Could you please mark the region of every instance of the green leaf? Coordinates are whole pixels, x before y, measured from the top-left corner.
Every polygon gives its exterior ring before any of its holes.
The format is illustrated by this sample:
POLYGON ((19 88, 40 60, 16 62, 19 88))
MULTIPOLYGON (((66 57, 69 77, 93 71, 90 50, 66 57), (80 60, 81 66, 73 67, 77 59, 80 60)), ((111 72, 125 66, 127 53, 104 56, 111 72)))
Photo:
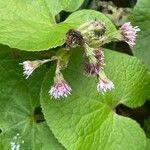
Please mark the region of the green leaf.
POLYGON ((124 104, 131 107, 136 107, 142 105, 149 93, 148 89, 149 85, 149 77, 144 66, 140 64, 136 58, 126 55, 107 50, 105 50, 106 66, 105 71, 109 78, 114 82, 115 88, 112 92, 109 92, 104 95, 96 90, 96 79, 90 78, 83 75, 82 58, 80 51, 74 50, 73 54, 67 69, 63 73, 66 80, 72 88, 72 94, 65 98, 61 100, 55 100, 50 98, 48 92, 53 82, 54 73, 55 69, 54 67, 50 69, 45 78, 41 90, 41 95, 40 99, 45 118, 49 126, 57 139, 69 150, 103 150, 129 150, 127 149, 137 150, 146 149, 146 138, 144 132, 136 122, 128 118, 120 116, 115 113, 115 107, 119 104, 124 104))
POLYGON ((146 66, 150 71, 150 62, 149 64, 150 58, 150 45, 148 41, 150 40, 150 9, 150 4, 149 0, 138 0, 133 12, 133 14, 129 17, 129 21, 132 21, 135 25, 140 26, 138 27, 142 30, 138 33, 137 42, 136 40, 136 45, 133 49, 133 51, 134 55, 140 59, 146 66))
POLYGON ((4 1, 0 1, 0 42, 4 44, 6 44, 12 47, 23 49, 40 49, 41 47, 45 48, 47 42, 46 42, 49 37, 50 29, 51 31, 51 26, 54 22, 51 15, 48 15, 51 13, 46 13, 46 11, 44 11, 44 13, 38 9, 39 7, 44 8, 45 4, 38 6, 30 3, 32 2, 27 3, 27 1, 15 0, 8 0, 4 1), (40 42, 39 43, 39 44, 36 43, 40 42))
POLYGON ((107 27, 108 27, 108 32, 114 31, 115 29, 114 25, 113 25, 109 19, 102 14, 98 12, 91 10, 84 10, 76 12, 70 15, 66 21, 62 23, 58 24, 55 24, 53 19, 49 15, 49 14, 46 15, 47 10, 43 15, 42 7, 42 5, 44 10, 45 6, 47 8, 44 3, 39 6, 38 3, 39 1, 33 3, 32 4, 30 0, 29 3, 16 0, 10 0, 12 1, 5 0, 7 1, 1 1, 0 4, 0 43, 7 45, 14 48, 31 51, 36 51, 47 50, 47 49, 56 47, 64 44, 65 40, 65 35, 67 31, 71 28, 75 28, 82 24, 82 23, 95 19, 101 20, 105 22, 107 27), (38 8, 40 10, 42 11, 38 11, 38 8))
POLYGON ((3 131, 0 135, 0 149, 4 150, 13 149, 11 146, 11 142, 15 142, 19 144, 21 150, 46 150, 51 149, 56 150, 54 149, 62 150, 64 149, 57 141, 51 132, 46 123, 43 119, 42 113, 38 113, 41 112, 34 109, 36 108, 40 109, 39 97, 39 93, 43 76, 46 70, 42 67, 40 70, 34 71, 36 72, 29 80, 25 80, 22 74, 22 67, 18 65, 18 61, 0 61, 0 88, 1 86, 0 95, 0 115, 1 113, 0 122, 0 129, 3 131), (15 137, 19 137, 16 139, 15 141, 15 137))

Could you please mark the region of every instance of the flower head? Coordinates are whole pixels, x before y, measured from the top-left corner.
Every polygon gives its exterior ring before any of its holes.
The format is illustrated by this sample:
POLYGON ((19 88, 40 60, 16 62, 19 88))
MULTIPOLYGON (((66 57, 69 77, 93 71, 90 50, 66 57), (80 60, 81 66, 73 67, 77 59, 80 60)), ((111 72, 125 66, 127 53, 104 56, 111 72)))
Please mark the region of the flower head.
POLYGON ((128 22, 124 24, 120 27, 119 32, 120 30, 120 32, 123 36, 123 40, 127 43, 132 47, 135 45, 136 38, 138 30, 139 32, 140 30, 138 27, 138 26, 133 27, 130 22, 128 22))
POLYGON ((33 71, 41 65, 49 61, 49 59, 45 60, 41 60, 29 61, 25 61, 21 63, 18 64, 23 65, 23 75, 26 76, 26 80, 33 72, 33 71))
POLYGON ((103 93, 103 94, 108 90, 112 90, 114 87, 114 85, 112 81, 108 79, 105 80, 101 79, 97 84, 97 89, 98 91, 103 93))
POLYGON ((102 71, 99 75, 98 81, 97 84, 97 89, 99 92, 103 92, 101 93, 103 94, 109 90, 112 90, 114 87, 114 85, 112 81, 106 77, 105 73, 103 72, 102 71))
POLYGON ((64 79, 62 75, 56 75, 54 78, 54 84, 51 88, 49 92, 49 95, 55 99, 60 99, 62 97, 66 97, 70 94, 71 94, 72 89, 71 88, 68 84, 64 79))

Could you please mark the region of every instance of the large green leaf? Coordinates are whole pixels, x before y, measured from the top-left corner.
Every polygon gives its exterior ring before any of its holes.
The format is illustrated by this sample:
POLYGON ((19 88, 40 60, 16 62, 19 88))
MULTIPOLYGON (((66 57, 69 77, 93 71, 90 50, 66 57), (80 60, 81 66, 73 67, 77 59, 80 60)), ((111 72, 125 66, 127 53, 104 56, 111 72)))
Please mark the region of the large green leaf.
POLYGON ((148 0, 138 0, 132 15, 130 16, 129 20, 133 22, 136 26, 137 24, 141 30, 138 34, 136 45, 133 49, 133 51, 134 55, 141 59, 144 64, 145 62, 146 67, 150 70, 150 47, 149 43, 150 37, 150 5, 150 1, 148 0))
POLYGON ((130 149, 135 150, 144 150, 146 146, 146 138, 144 132, 136 122, 128 118, 120 116, 115 113, 115 107, 119 104, 124 104, 130 107, 136 107, 142 105, 148 96, 149 78, 145 69, 136 58, 126 55, 114 52, 107 50, 105 52, 106 60, 106 64, 105 71, 110 79, 114 82, 115 88, 112 92, 108 92, 107 94, 103 95, 97 92, 96 87, 96 79, 90 78, 83 75, 82 60, 82 55, 78 50, 74 50, 73 54, 68 67, 63 73, 65 78, 72 88, 73 89, 72 94, 65 99, 59 100, 58 101, 50 98, 48 91, 53 83, 53 79, 54 73, 55 68, 51 68, 47 74, 44 80, 41 91, 41 103, 44 114, 48 124, 54 134, 61 143, 69 150, 126 150, 130 149))
POLYGON ((91 10, 84 10, 76 12, 70 15, 68 19, 65 22, 58 24, 55 23, 53 17, 50 17, 51 12, 47 13, 47 6, 46 8, 44 1, 43 4, 40 0, 31 2, 31 0, 28 1, 8 0, 4 1, 0 1, 0 43, 16 48, 30 51, 34 51, 47 50, 47 49, 56 47, 61 45, 64 44, 65 35, 67 31, 71 28, 73 28, 77 27, 83 23, 92 20, 96 18, 99 20, 103 20, 106 24, 108 27, 109 32, 114 31, 115 27, 114 26, 109 19, 102 14, 98 12, 91 10))
POLYGON ((42 69, 36 72, 27 82, 22 75, 22 67, 18 65, 18 61, 1 61, 0 64, 0 120, 0 129, 3 131, 0 135, 0 149, 3 150, 13 149, 11 145, 11 142, 15 143, 16 145, 19 144, 21 150, 46 150, 50 149, 54 150, 56 149, 60 150, 64 149, 57 141, 51 132, 47 125, 45 121, 38 123, 38 119, 40 122, 40 116, 42 118, 41 114, 35 113, 35 108, 40 107, 39 98, 39 93, 43 76, 46 70, 42 69), (15 137, 19 137, 16 140, 15 137))

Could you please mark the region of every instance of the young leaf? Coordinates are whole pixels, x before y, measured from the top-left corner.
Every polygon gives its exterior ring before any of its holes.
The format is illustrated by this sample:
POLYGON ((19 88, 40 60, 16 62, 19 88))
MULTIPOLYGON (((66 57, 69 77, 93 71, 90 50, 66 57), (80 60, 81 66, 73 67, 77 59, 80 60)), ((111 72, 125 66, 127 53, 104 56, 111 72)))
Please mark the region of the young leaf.
POLYGON ((142 60, 142 61, 150 71, 150 62, 149 64, 150 56, 150 46, 148 41, 150 40, 150 9, 150 4, 149 0, 138 0, 133 12, 133 13, 129 18, 129 20, 133 22, 135 25, 139 26, 139 27, 141 30, 138 34, 136 45, 133 49, 133 52, 135 56, 142 60))
POLYGON ((52 131, 59 141, 69 150, 96 150, 94 149, 101 150, 103 149, 108 150, 112 149, 119 150, 129 150, 127 149, 137 150, 146 149, 146 138, 144 132, 136 122, 126 117, 119 116, 113 111, 118 104, 124 104, 131 107, 136 107, 142 105, 147 97, 149 92, 149 77, 145 69, 139 62, 136 58, 126 55, 114 52, 107 50, 105 52, 106 60, 106 64, 105 71, 108 76, 113 82, 115 86, 114 90, 103 95, 96 90, 96 79, 90 78, 83 75, 82 59, 82 54, 78 50, 74 50, 70 63, 68 67, 63 73, 66 80, 72 88, 72 94, 65 98, 61 100, 57 100, 51 99, 48 93, 50 87, 53 83, 54 72, 55 68, 51 68, 47 74, 44 80, 41 90, 41 95, 40 99, 43 111, 47 122, 52 131))
POLYGON ((17 145, 19 145, 21 150, 25 150, 29 149, 36 150, 42 150, 55 149, 62 150, 64 149, 57 141, 51 132, 46 123, 43 119, 44 119, 41 113, 34 108, 39 108, 40 105, 39 100, 39 93, 41 85, 43 75, 46 70, 43 69, 39 71, 37 71, 31 79, 26 80, 22 75, 22 70, 21 65, 19 68, 18 61, 0 61, 0 88, 1 86, 0 95, 0 129, 3 131, 0 134, 0 149, 3 150, 13 149, 17 149, 17 145))

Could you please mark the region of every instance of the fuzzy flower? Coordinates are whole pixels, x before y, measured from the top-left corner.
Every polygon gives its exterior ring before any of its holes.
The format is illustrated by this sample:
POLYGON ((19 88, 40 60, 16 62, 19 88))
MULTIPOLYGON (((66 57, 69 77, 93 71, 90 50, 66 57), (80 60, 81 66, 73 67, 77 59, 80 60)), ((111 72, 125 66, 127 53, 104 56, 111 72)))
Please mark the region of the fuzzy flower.
POLYGON ((104 63, 104 56, 103 51, 97 48, 93 50, 93 54, 91 55, 86 56, 84 60, 84 68, 86 75, 90 76, 94 76, 98 74, 103 67, 104 63))
POLYGON ((101 93, 103 94, 109 90, 111 90, 115 87, 114 86, 113 82, 109 79, 107 77, 103 71, 102 71, 99 73, 97 85, 97 89, 99 92, 103 92, 101 93))
POLYGON ((33 72, 33 71, 41 65, 49 61, 49 59, 45 60, 41 60, 29 61, 25 61, 21 63, 18 64, 23 65, 23 75, 26 76, 26 80, 33 72))
POLYGON ((120 32, 123 36, 123 40, 127 43, 132 47, 135 45, 136 38, 138 30, 139 32, 140 30, 138 27, 138 26, 133 27, 130 22, 128 22, 124 24, 120 27, 119 32, 120 30, 120 32))
POLYGON ((59 99, 63 97, 67 97, 70 93, 71 94, 72 89, 71 88, 68 84, 64 79, 62 75, 56 75, 54 78, 54 84, 51 88, 49 92, 49 94, 52 98, 57 99, 59 99))

